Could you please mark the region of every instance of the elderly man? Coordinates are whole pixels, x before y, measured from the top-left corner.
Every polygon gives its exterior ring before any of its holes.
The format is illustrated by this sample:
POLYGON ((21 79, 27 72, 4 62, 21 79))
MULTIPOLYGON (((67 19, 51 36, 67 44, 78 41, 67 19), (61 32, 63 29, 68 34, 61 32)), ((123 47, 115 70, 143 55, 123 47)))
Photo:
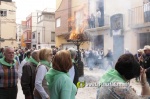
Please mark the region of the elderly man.
POLYGON ((75 59, 77 54, 76 50, 74 48, 70 48, 68 49, 70 52, 71 56, 73 65, 71 69, 69 70, 69 74, 74 84, 77 85, 78 79, 78 71, 77 67, 75 63, 75 59))
POLYGON ((35 81, 35 71, 39 61, 39 51, 38 50, 34 50, 31 54, 31 57, 28 61, 23 67, 22 71, 24 72, 22 72, 21 83, 22 89, 25 96, 25 99, 34 99, 33 93, 35 81))
POLYGON ((148 83, 150 84, 150 46, 149 45, 145 45, 144 47, 144 51, 143 62, 143 68, 146 69, 146 75, 148 83))
POLYGON ((17 94, 18 88, 17 90, 18 74, 18 67, 15 59, 14 58, 14 49, 10 47, 8 47, 4 49, 4 58, 0 59, 0 99, 15 99, 17 98, 17 94))

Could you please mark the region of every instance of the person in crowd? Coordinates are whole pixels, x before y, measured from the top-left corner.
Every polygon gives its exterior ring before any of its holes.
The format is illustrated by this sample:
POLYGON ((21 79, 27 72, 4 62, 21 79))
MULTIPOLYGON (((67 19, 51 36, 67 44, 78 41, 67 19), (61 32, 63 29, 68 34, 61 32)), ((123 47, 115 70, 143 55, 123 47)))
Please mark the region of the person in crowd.
POLYGON ((27 54, 28 50, 29 52, 28 48, 25 48, 24 51, 23 59, 26 58, 27 54))
POLYGON ((99 56, 98 59, 99 64, 97 65, 99 65, 99 69, 103 69, 104 61, 103 63, 104 59, 103 61, 104 53, 103 49, 99 50, 101 51, 98 51, 99 56))
POLYGON ((81 61, 83 62, 84 66, 86 65, 86 61, 85 50, 83 49, 81 49, 81 61))
POLYGON ((39 57, 40 61, 38 65, 36 74, 35 83, 34 95, 34 99, 50 99, 49 97, 49 93, 47 83, 45 77, 45 76, 48 71, 52 66, 51 63, 53 55, 52 50, 53 49, 47 48, 43 48, 45 49, 41 49, 39 52, 39 57))
POLYGON ((101 12, 98 8, 97 10, 97 11, 96 15, 98 20, 98 26, 101 27, 102 26, 101 23, 101 12))
POLYGON ((20 63, 18 51, 14 52, 14 58, 15 58, 19 65, 20 67, 20 63))
POLYGON ((125 48, 124 54, 130 54, 128 53, 132 54, 131 53, 128 48, 125 48))
POLYGON ((89 15, 87 19, 88 23, 88 27, 91 28, 91 19, 89 15))
POLYGON ((92 50, 90 50, 88 57, 88 62, 89 70, 93 70, 94 62, 94 55, 92 50))
POLYGON ((145 71, 136 60, 134 56, 131 54, 124 54, 120 56, 115 66, 115 69, 112 69, 108 71, 101 77, 100 81, 100 85, 101 85, 98 89, 97 99, 148 99, 148 97, 146 98, 138 96, 134 90, 133 89, 129 84, 130 80, 138 76, 141 76, 141 88, 142 90, 141 95, 143 96, 150 95, 150 88, 148 83, 146 79, 146 76, 145 71), (108 85, 109 83, 109 87, 108 85))
POLYGON ((111 50, 112 49, 108 49, 108 52, 105 57, 106 57, 108 62, 108 66, 111 66, 112 68, 113 64, 113 54, 111 50))
POLYGON ((95 28, 95 17, 92 13, 91 16, 91 28, 95 28))
POLYGON ((135 54, 135 57, 137 61, 138 61, 141 66, 143 62, 143 58, 144 50, 143 49, 139 49, 137 52, 137 54, 135 54))
POLYGON ((23 60, 23 50, 21 49, 17 50, 19 51, 19 58, 20 64, 23 60))
POLYGON ((31 52, 29 51, 26 52, 26 57, 21 63, 19 67, 18 74, 18 75, 21 80, 22 73, 22 69, 26 62, 28 62, 29 58, 30 60, 31 52))
POLYGON ((25 99, 34 99, 33 93, 35 82, 35 74, 37 73, 35 73, 37 65, 38 65, 39 61, 39 51, 38 50, 34 50, 31 54, 31 57, 28 61, 23 67, 22 71, 21 84, 23 92, 25 96, 25 99))
POLYGON ((70 52, 66 50, 60 50, 62 51, 58 51, 55 56, 52 62, 52 64, 53 68, 50 69, 46 75, 46 79, 48 83, 48 87, 50 92, 50 99, 75 99, 75 97, 77 90, 76 86, 74 85, 69 75, 68 74, 69 71, 72 66, 72 62, 70 52))
MULTIPOLYGON (((140 49, 136 52, 138 53, 134 55, 135 59, 138 61, 141 66, 142 66, 143 60, 143 56, 144 52, 143 49, 140 49)), ((139 77, 136 77, 136 78, 137 83, 140 79, 139 77)))
POLYGON ((145 45, 144 48, 143 62, 142 65, 145 70, 146 68, 147 73, 146 71, 147 76, 147 80, 149 83, 150 85, 150 46, 149 45, 145 45))
POLYGON ((17 94, 18 90, 17 86, 18 78, 18 64, 17 64, 15 59, 14 58, 14 49, 10 47, 6 47, 4 50, 4 57, 0 59, 0 99, 17 99, 17 94))
POLYGON ((85 66, 89 66, 88 61, 89 54, 89 50, 87 49, 85 52, 85 66))
POLYGON ((75 49, 73 48, 69 48, 68 51, 70 51, 72 62, 73 66, 69 69, 69 74, 71 78, 73 83, 76 85, 77 85, 78 79, 79 78, 78 75, 78 70, 77 66, 75 62, 75 60, 77 53, 75 49))

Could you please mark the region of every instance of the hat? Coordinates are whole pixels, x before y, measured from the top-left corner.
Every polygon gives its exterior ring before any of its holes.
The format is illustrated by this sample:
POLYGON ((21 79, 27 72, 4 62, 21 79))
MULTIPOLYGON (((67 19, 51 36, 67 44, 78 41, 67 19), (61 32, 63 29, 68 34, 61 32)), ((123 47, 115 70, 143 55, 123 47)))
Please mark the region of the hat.
POLYGON ((139 49, 138 52, 141 53, 145 53, 143 52, 144 50, 143 49, 139 49))
POLYGON ((149 45, 145 45, 144 48, 144 50, 150 50, 150 46, 149 45))

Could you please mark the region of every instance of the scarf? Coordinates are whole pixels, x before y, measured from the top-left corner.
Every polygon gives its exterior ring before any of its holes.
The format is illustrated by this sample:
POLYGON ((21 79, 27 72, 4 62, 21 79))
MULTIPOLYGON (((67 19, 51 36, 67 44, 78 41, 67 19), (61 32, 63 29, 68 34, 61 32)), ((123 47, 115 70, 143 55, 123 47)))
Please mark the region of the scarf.
POLYGON ((38 63, 35 59, 34 60, 31 56, 28 61, 37 65, 38 65, 38 63))
POLYGON ((28 61, 30 61, 28 60, 31 59, 26 56, 25 60, 28 61))
POLYGON ((5 61, 5 58, 4 57, 0 59, 0 63, 7 66, 11 67, 16 65, 16 60, 14 59, 12 64, 9 63, 5 61))
POLYGON ((52 68, 52 64, 49 62, 45 60, 41 60, 40 63, 49 67, 50 68, 52 68))
POLYGON ((113 69, 110 70, 103 75, 100 80, 100 84, 104 83, 108 83, 113 82, 111 83, 116 82, 125 83, 126 82, 123 77, 123 76, 120 75, 117 70, 113 69))

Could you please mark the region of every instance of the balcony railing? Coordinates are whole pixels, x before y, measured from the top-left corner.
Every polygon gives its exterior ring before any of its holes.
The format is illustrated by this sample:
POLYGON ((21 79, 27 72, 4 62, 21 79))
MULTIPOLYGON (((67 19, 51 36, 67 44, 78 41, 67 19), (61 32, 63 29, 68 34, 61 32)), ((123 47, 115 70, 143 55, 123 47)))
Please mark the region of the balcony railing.
POLYGON ((108 15, 104 15, 104 16, 105 17, 100 19, 100 24, 99 26, 99 21, 97 17, 95 17, 95 21, 94 28, 91 23, 89 24, 88 22, 88 29, 97 28, 97 27, 110 26, 110 16, 108 15))
POLYGON ((129 10, 129 26, 133 28, 143 27, 148 26, 150 26, 150 3, 146 3, 148 4, 144 4, 143 6, 138 6, 140 7, 133 8, 129 10))

